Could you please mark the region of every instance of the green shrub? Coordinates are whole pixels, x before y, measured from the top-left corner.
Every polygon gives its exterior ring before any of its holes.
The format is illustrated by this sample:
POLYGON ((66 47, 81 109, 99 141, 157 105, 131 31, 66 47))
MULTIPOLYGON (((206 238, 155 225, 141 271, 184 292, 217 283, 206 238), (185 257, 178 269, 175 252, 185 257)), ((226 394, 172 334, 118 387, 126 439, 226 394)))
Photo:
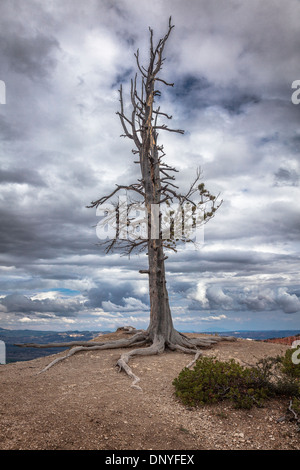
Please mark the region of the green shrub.
POLYGON ((261 359, 257 364, 256 367, 260 370, 264 385, 268 390, 269 395, 274 397, 279 396, 292 397, 300 394, 300 385, 299 378, 295 375, 294 370, 290 365, 291 359, 289 359, 291 356, 288 349, 285 356, 269 357, 261 359), (289 372, 291 368, 292 372, 289 372))
POLYGON ((193 369, 184 368, 173 382, 175 389, 175 394, 185 405, 194 406, 215 403, 222 400, 228 399, 238 408, 251 408, 254 404, 261 407, 268 394, 268 390, 265 386, 266 381, 261 369, 253 367, 243 367, 238 363, 232 359, 225 362, 220 361, 213 357, 201 357, 196 363, 193 369))
POLYGON ((178 377, 174 379, 175 394, 186 406, 199 406, 218 402, 226 399, 231 401, 236 408, 245 408, 250 409, 253 405, 262 406, 266 398, 279 396, 290 397, 298 410, 300 406, 300 365, 292 363, 292 355, 295 349, 288 349, 284 356, 270 357, 259 360, 256 366, 244 367, 232 359, 228 361, 220 361, 213 357, 204 356, 197 360, 193 369, 186 368, 181 371, 178 377))
MULTIPOLYGON (((294 359, 292 357, 293 353, 297 351, 299 352, 299 348, 292 348, 287 350, 285 354, 281 359, 282 371, 287 375, 291 377, 300 378, 300 362, 299 364, 295 364, 292 359, 294 359)), ((300 354, 300 352, 298 356, 299 358, 300 354)))
POLYGON ((294 411, 297 415, 300 415, 300 398, 294 397, 291 404, 294 411))

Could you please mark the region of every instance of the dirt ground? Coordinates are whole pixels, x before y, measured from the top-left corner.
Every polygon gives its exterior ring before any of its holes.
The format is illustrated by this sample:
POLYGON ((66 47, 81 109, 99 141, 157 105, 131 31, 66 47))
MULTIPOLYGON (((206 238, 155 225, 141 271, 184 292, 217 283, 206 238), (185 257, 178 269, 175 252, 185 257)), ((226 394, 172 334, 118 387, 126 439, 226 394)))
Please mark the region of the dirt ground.
MULTIPOLYGON (((141 378, 142 392, 131 387, 131 379, 124 373, 118 373, 115 365, 123 349, 81 352, 57 364, 42 374, 36 374, 56 356, 40 358, 30 361, 13 363, 0 366, 1 399, 0 404, 0 450, 191 450, 300 450, 300 434, 292 422, 277 422, 286 412, 287 400, 272 400, 266 403, 265 407, 248 410, 237 410, 226 402, 197 409, 189 409, 180 404, 174 396, 173 380, 192 358, 180 352, 167 352, 159 356, 133 358, 130 363, 134 373, 141 378)), ((203 351, 205 355, 213 355, 222 360, 234 358, 242 363, 254 364, 259 358, 283 354, 289 346, 240 339, 235 342, 220 342, 211 349, 203 351)), ((104 339, 120 337, 125 333, 106 334, 104 339)))

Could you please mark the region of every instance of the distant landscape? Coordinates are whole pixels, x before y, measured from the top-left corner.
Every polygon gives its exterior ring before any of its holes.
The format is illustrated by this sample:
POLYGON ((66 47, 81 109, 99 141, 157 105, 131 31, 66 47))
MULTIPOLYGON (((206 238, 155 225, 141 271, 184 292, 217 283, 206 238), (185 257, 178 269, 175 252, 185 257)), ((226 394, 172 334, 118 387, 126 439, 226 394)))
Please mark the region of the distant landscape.
POLYGON ((36 358, 55 354, 66 349, 67 348, 45 348, 41 349, 37 348, 22 348, 14 345, 16 343, 37 343, 41 344, 65 342, 78 341, 78 340, 87 341, 92 339, 106 332, 97 331, 68 331, 64 332, 50 331, 26 330, 11 330, 0 328, 0 340, 4 341, 6 345, 6 363, 31 360, 36 358))
MULTIPOLYGON (((35 343, 44 344, 58 342, 69 342, 78 340, 87 341, 92 339, 100 335, 104 335, 112 331, 77 331, 79 330, 61 332, 53 331, 23 330, 11 330, 0 328, 0 340, 4 341, 6 346, 6 363, 31 360, 36 358, 58 353, 67 348, 22 348, 14 345, 17 343, 35 343)), ((204 333, 224 335, 228 335, 246 339, 258 340, 262 340, 274 338, 282 338, 299 334, 300 330, 270 330, 252 331, 242 330, 240 331, 206 331, 200 332, 192 331, 195 333, 204 333)))

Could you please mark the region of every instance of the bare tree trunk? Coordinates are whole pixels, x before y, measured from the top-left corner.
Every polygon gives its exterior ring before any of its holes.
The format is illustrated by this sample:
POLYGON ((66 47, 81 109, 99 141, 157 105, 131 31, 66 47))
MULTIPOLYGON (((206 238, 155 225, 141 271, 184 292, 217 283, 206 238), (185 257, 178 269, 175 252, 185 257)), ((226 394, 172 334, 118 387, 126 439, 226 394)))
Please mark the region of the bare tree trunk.
POLYGON ((161 190, 161 185, 158 154, 157 147, 157 134, 153 128, 152 119, 153 113, 154 91, 154 80, 152 76, 151 63, 148 72, 147 82, 145 87, 146 93, 145 105, 144 128, 142 146, 142 151, 140 157, 141 169, 145 195, 145 203, 148 215, 148 253, 149 275, 150 315, 150 321, 148 331, 151 341, 162 340, 166 343, 169 339, 173 326, 166 285, 164 258, 164 253, 162 244, 161 221, 161 217, 154 210, 154 205, 159 209, 161 190), (155 221, 152 215, 154 212, 158 216, 155 221))
POLYGON ((163 248, 162 248, 160 240, 152 240, 149 247, 148 255, 149 257, 149 282, 150 304, 150 321, 148 329, 149 336, 152 341, 156 338, 163 338, 166 344, 170 341, 173 330, 174 330, 166 285, 163 248))

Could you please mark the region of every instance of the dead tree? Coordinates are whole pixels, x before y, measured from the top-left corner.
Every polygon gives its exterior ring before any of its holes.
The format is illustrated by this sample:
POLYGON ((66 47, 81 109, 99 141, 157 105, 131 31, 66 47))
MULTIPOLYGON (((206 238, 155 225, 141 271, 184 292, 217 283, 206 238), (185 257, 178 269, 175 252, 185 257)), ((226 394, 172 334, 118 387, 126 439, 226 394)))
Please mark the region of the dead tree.
MULTIPOLYGON (((150 27, 150 56, 147 68, 140 64, 139 50, 135 55, 138 72, 131 81, 131 114, 126 116, 122 86, 119 91, 120 99, 120 110, 117 112, 124 132, 123 136, 133 141, 134 145, 133 154, 137 156, 135 163, 139 165, 141 179, 129 185, 119 185, 109 194, 91 203, 89 207, 98 208, 104 205, 122 190, 137 196, 137 200, 144 204, 146 217, 147 237, 139 239, 122 239, 118 236, 120 232, 120 206, 116 203, 117 223, 117 232, 114 238, 105 242, 107 252, 122 247, 124 253, 129 254, 134 250, 146 250, 148 258, 148 269, 139 270, 141 274, 148 274, 149 282, 150 308, 150 322, 147 330, 139 330, 129 338, 116 341, 99 343, 92 342, 60 343, 54 346, 72 347, 66 356, 57 358, 43 370, 79 351, 97 349, 119 348, 137 346, 134 350, 122 354, 116 365, 133 379, 133 386, 137 387, 138 379, 127 364, 133 356, 160 354, 167 348, 193 354, 195 358, 190 365, 200 356, 200 348, 211 347, 216 341, 229 338, 220 337, 206 338, 189 338, 176 330, 173 324, 166 283, 165 262, 166 258, 165 249, 176 250, 177 242, 174 225, 170 232, 170 236, 166 239, 163 235, 162 212, 156 211, 157 218, 153 217, 153 208, 159 208, 164 203, 171 207, 176 202, 179 206, 179 211, 185 204, 189 204, 192 221, 196 224, 193 216, 200 206, 203 215, 201 223, 205 223, 213 217, 221 202, 206 189, 204 183, 199 183, 201 172, 197 170, 194 180, 185 194, 180 193, 174 182, 177 169, 167 164, 164 160, 165 155, 163 146, 158 143, 159 131, 183 134, 183 130, 170 128, 161 120, 173 118, 155 105, 155 98, 160 96, 159 85, 174 87, 174 83, 169 83, 159 76, 164 60, 163 55, 166 43, 173 28, 170 17, 167 34, 154 45, 153 31, 150 27), (199 200, 193 200, 196 193, 199 200)), ((128 207, 137 201, 131 200, 128 207)), ((185 241, 191 241, 186 236, 185 241)))

